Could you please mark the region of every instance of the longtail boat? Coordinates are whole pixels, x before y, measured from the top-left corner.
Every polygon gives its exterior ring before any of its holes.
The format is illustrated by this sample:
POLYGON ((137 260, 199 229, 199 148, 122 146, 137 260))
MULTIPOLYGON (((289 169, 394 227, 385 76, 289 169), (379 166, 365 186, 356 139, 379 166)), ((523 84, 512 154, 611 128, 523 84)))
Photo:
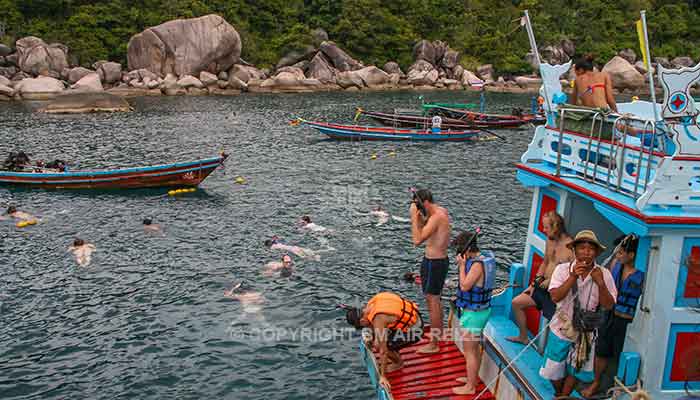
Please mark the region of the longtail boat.
POLYGON ((68 171, 51 170, 30 166, 25 167, 30 171, 0 171, 0 185, 12 185, 51 189, 112 189, 181 186, 191 187, 199 185, 205 178, 224 162, 228 155, 223 153, 216 157, 186 162, 140 167, 98 170, 84 170, 68 171))
MULTIPOLYGON (((413 128, 420 129, 432 126, 432 117, 428 116, 401 114, 395 114, 367 111, 362 109, 358 109, 358 113, 368 117, 386 126, 413 128)), ((442 117, 441 124, 442 128, 461 130, 467 130, 477 128, 498 128, 503 126, 495 125, 493 121, 482 122, 479 120, 460 119, 447 117, 442 117)), ((513 123, 508 120, 508 127, 512 127, 513 123)))
POLYGON ((348 125, 322 122, 308 121, 301 119, 292 121, 293 125, 303 124, 315 129, 333 139, 356 140, 418 141, 465 141, 476 140, 482 132, 478 130, 461 130, 457 131, 447 130, 432 131, 434 130, 402 129, 385 127, 367 126, 348 125))
POLYGON ((546 118, 543 114, 521 113, 511 115, 503 114, 492 114, 468 111, 467 110, 436 106, 432 110, 433 115, 437 115, 460 120, 480 126, 494 128, 514 128, 531 123, 536 125, 545 124, 546 118))

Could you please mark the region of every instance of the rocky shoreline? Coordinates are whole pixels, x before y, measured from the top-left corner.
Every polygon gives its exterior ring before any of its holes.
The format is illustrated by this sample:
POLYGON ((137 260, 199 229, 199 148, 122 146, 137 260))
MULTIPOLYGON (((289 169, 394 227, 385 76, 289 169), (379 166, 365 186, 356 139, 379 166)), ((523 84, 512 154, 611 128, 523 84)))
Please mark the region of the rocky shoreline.
MULTIPOLYGON (((396 62, 388 62, 380 68, 354 59, 328 38, 323 30, 314 31, 314 45, 285 55, 272 70, 257 68, 241 59, 242 41, 236 29, 218 15, 208 15, 198 18, 174 20, 145 30, 130 39, 127 51, 128 68, 124 68, 120 63, 104 60, 93 63, 90 68, 69 64, 69 49, 61 44, 48 44, 39 38, 30 36, 17 40, 13 49, 0 44, 0 100, 49 100, 64 94, 89 93, 107 93, 120 96, 237 95, 244 92, 257 93, 293 93, 326 91, 431 90, 482 90, 510 93, 537 93, 542 82, 537 76, 498 76, 491 65, 481 65, 473 73, 459 64, 460 54, 441 41, 420 41, 413 48, 414 63, 404 73, 396 62)), ((633 50, 624 49, 601 68, 611 74, 616 91, 634 94, 648 94, 646 71, 633 50)), ((556 45, 541 48, 543 60, 552 63, 565 63, 574 56, 575 47, 571 41, 565 40, 556 45)), ((695 65, 690 57, 678 57, 670 61, 662 58, 654 59, 653 69, 658 63, 669 68, 695 65)), ((533 64, 532 54, 527 59, 533 64)))

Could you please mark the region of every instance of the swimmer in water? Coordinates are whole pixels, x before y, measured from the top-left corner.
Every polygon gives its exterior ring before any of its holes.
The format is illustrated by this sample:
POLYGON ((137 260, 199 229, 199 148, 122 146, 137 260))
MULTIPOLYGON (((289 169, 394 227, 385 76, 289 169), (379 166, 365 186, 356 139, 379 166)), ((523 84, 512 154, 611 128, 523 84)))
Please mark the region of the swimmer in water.
POLYGON ((384 224, 388 221, 390 217, 388 212, 384 210, 381 206, 376 206, 378 207, 373 208, 370 214, 377 217, 378 219, 376 226, 379 226, 384 224))
POLYGON ((87 243, 82 239, 76 238, 74 241, 72 246, 70 246, 68 250, 73 253, 77 262, 79 266, 84 267, 88 266, 91 261, 91 256, 96 248, 93 244, 87 243))
POLYGON ((284 254, 280 262, 270 262, 266 264, 266 268, 262 274, 266 276, 271 276, 279 271, 281 277, 290 277, 293 272, 293 265, 292 258, 288 254, 284 254))
POLYGON ((255 314, 260 312, 265 300, 261 292, 240 290, 242 282, 234 286, 229 290, 224 290, 224 297, 234 300, 236 300, 240 302, 242 306, 243 312, 250 314, 255 314))
POLYGON ((297 246, 284 244, 280 240, 278 236, 273 236, 272 238, 265 241, 264 244, 267 247, 274 250, 280 250, 294 254, 298 257, 311 260, 320 261, 320 256, 315 251, 297 246))
POLYGON ((325 232, 329 231, 328 230, 328 229, 322 226, 316 224, 312 222, 310 217, 306 215, 301 218, 300 223, 302 229, 305 230, 316 233, 325 232))
POLYGON ((21 211, 17 210, 16 206, 12 205, 11 205, 7 208, 6 212, 6 216, 11 218, 18 219, 24 221, 36 221, 36 218, 32 215, 28 213, 21 211))
POLYGON ((149 217, 145 217, 142 222, 144 231, 147 233, 155 234, 159 234, 163 235, 164 234, 159 224, 154 224, 152 220, 153 219, 149 217))

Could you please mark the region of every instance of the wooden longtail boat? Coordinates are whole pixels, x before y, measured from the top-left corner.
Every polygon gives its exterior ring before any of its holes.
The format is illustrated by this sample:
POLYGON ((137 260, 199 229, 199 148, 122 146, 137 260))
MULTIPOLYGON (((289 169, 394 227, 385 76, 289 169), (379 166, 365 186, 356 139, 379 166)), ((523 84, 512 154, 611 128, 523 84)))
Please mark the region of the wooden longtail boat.
POLYGON ((228 155, 224 153, 217 157, 193 161, 142 167, 98 170, 56 171, 41 170, 25 172, 0 171, 0 185, 13 185, 52 189, 111 189, 183 186, 193 187, 198 185, 211 173, 224 162, 228 155))
POLYGON ((475 124, 477 126, 495 128, 512 128, 521 126, 530 123, 537 125, 546 123, 546 119, 544 115, 527 113, 523 113, 519 115, 493 114, 482 113, 444 107, 433 107, 434 114, 456 119, 475 124))
MULTIPOLYGON (((420 129, 432 126, 432 116, 428 116, 401 114, 395 114, 375 112, 358 109, 358 113, 368 117, 386 126, 413 128, 420 129)), ((475 121, 462 120, 448 117, 442 117, 441 127, 446 129, 467 130, 477 128, 486 128, 493 127, 493 123, 482 123, 475 121)))
POLYGON ((333 139, 356 140, 380 140, 397 141, 401 140, 410 141, 464 141, 477 140, 482 131, 477 130, 462 130, 458 131, 444 130, 435 132, 431 130, 401 129, 385 127, 365 126, 348 125, 309 121, 299 119, 291 122, 295 125, 300 124, 306 125, 317 130, 333 139))

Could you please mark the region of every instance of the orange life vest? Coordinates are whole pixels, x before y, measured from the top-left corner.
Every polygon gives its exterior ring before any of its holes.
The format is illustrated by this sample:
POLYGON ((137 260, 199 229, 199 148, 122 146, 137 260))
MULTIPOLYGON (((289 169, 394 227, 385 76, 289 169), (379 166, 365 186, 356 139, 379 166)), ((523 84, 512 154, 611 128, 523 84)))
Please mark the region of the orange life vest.
POLYGON ((372 323, 377 314, 385 314, 394 316, 398 319, 388 326, 387 329, 398 330, 406 332, 410 326, 414 325, 418 319, 418 308, 415 303, 404 299, 396 294, 388 292, 383 292, 376 295, 368 302, 367 307, 369 311, 367 318, 372 323))

